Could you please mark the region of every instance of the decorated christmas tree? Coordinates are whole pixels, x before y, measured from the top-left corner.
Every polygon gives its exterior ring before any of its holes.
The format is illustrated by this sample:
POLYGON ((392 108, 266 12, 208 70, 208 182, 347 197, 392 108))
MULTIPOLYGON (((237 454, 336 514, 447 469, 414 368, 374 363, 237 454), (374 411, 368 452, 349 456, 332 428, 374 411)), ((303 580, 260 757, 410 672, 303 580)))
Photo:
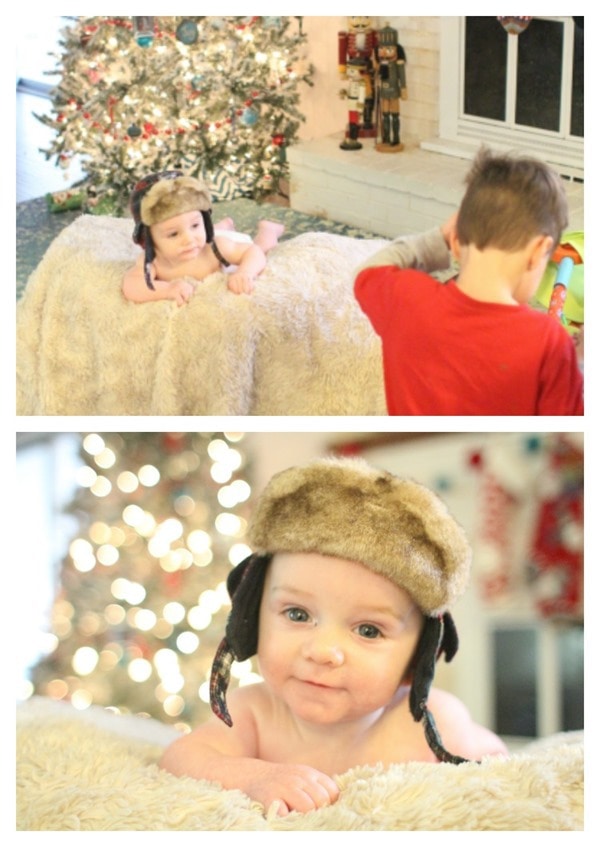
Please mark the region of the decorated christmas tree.
MULTIPOLYGON (((225 583, 229 570, 250 552, 243 540, 251 490, 247 479, 242 434, 166 433, 89 434, 82 436, 79 487, 69 511, 77 517, 80 527, 61 566, 60 587, 50 616, 54 647, 31 672, 35 693, 70 702, 82 709, 94 704, 137 714, 142 713, 187 727, 208 716, 208 680, 213 657, 223 633, 230 605, 225 583)), ((250 661, 234 665, 234 678, 252 681, 255 677, 250 661)))
POLYGON ((47 73, 61 77, 52 92, 52 114, 38 118, 57 133, 49 148, 41 151, 65 169, 76 155, 83 171, 89 211, 117 214, 124 212, 132 185, 146 173, 178 168, 193 176, 203 176, 211 183, 214 199, 231 199, 236 196, 262 197, 279 191, 280 180, 287 175, 285 148, 295 140, 303 117, 298 108, 300 83, 310 83, 312 70, 305 58, 301 17, 155 17, 151 16, 125 17, 80 17, 62 32, 54 70, 47 73))

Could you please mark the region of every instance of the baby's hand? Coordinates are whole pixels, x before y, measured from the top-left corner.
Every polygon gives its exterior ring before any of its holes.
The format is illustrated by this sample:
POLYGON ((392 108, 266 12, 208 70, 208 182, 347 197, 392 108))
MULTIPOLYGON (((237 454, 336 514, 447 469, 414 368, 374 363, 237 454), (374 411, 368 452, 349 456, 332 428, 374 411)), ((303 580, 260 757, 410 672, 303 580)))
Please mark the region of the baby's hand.
POLYGON ((287 815, 291 811, 306 812, 326 806, 336 801, 339 795, 339 789, 331 777, 309 766, 280 764, 263 762, 264 768, 254 775, 252 783, 251 796, 263 805, 267 811, 274 807, 279 816, 287 815))
POLYGON ((185 305, 191 298, 195 290, 193 283, 185 279, 180 279, 172 282, 170 286, 170 297, 176 301, 178 307, 185 305))
POLYGON ((254 289, 256 279, 248 274, 238 270, 230 274, 228 278, 228 288, 232 291, 237 294, 245 293, 250 294, 254 289))

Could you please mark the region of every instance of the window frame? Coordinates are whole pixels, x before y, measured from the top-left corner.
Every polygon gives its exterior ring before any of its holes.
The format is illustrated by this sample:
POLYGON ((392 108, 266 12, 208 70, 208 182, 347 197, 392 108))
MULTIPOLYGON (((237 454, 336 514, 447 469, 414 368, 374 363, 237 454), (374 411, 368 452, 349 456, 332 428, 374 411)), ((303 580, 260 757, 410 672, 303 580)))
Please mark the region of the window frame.
MULTIPOLYGON (((498 121, 466 115, 463 111, 464 64, 462 60, 465 41, 465 16, 442 16, 440 22, 439 138, 424 142, 421 146, 426 149, 470 159, 483 142, 496 150, 519 150, 525 153, 538 156, 568 177, 583 179, 584 167, 584 139, 569 134, 570 115, 574 22, 571 16, 536 16, 543 19, 562 22, 565 27, 563 57, 561 129, 557 132, 522 126, 507 122, 503 125, 498 121)), ((508 71, 509 91, 516 88, 516 58, 519 36, 508 36, 508 71)), ((514 104, 513 94, 509 93, 507 115, 514 104)))

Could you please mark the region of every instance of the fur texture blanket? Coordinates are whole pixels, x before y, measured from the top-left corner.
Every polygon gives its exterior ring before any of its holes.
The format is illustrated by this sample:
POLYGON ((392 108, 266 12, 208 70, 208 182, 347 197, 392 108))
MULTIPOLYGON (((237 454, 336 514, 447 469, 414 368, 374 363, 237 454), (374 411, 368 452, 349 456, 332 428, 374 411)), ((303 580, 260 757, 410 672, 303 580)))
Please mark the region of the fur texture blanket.
POLYGON ((160 770, 156 764, 162 750, 175 736, 176 731, 153 720, 113 715, 97 708, 81 712, 38 697, 20 707, 17 714, 17 830, 189 830, 218 831, 369 830, 583 830, 583 736, 579 733, 562 734, 533 744, 503 760, 493 759, 463 765, 410 763, 388 767, 357 767, 337 777, 342 793, 336 804, 308 814, 292 813, 284 818, 273 817, 239 790, 225 791, 213 782, 179 778, 160 770))
POLYGON ((135 259, 137 249, 131 241, 132 222, 128 219, 83 215, 59 234, 30 278, 17 312, 17 415, 373 415, 386 414, 379 340, 353 297, 354 268, 386 241, 382 239, 363 240, 325 233, 306 233, 280 243, 273 251, 252 295, 235 295, 227 290, 225 274, 216 272, 199 285, 190 303, 179 309, 172 300, 137 304, 125 301, 121 291, 122 275, 135 259))

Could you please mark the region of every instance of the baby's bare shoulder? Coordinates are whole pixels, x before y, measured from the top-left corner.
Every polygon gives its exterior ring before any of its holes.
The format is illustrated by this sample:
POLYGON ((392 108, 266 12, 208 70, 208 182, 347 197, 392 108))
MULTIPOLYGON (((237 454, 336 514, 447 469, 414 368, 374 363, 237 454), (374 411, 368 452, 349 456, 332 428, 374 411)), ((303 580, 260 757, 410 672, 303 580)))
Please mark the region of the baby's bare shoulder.
POLYGON ((494 732, 475 722, 465 704, 456 696, 440 689, 432 689, 428 701, 428 706, 435 719, 436 725, 444 745, 451 753, 462 756, 468 759, 479 759, 487 755, 507 754, 507 749, 502 741, 494 732))

